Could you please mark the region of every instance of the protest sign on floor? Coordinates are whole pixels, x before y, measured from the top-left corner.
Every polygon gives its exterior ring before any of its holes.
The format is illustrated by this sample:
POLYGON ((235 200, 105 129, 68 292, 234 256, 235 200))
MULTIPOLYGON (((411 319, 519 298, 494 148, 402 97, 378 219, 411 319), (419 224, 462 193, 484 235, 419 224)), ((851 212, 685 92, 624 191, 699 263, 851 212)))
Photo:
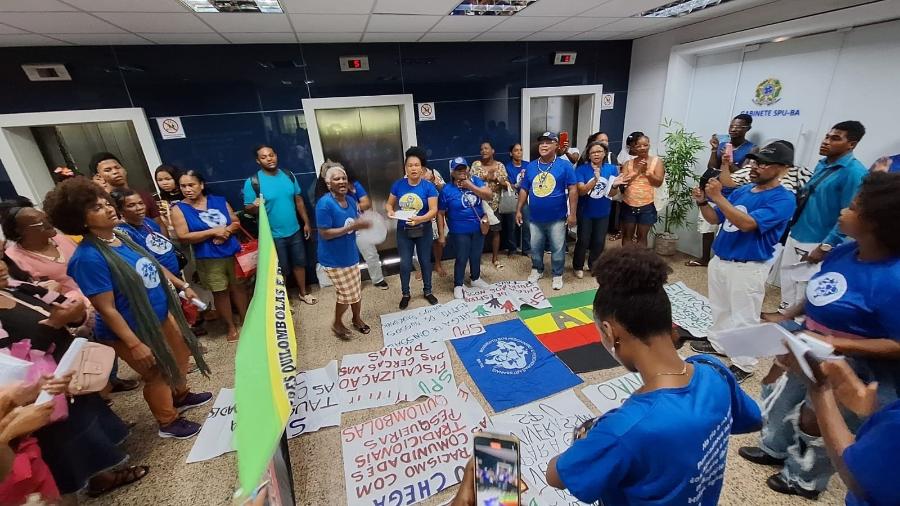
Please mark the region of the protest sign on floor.
POLYGON ((695 337, 707 337, 709 327, 713 324, 709 300, 704 296, 690 289, 682 281, 671 284, 665 285, 664 288, 670 300, 672 312, 672 321, 695 337))
POLYGON ((325 367, 301 372, 297 378, 297 388, 298 396, 289 419, 286 430, 288 439, 306 433, 314 432, 324 427, 339 426, 341 421, 341 396, 337 385, 338 379, 338 373, 337 360, 332 360, 325 367))
POLYGON ((643 384, 640 374, 636 373, 628 373, 598 384, 589 385, 584 387, 581 392, 597 407, 601 414, 603 414, 612 409, 617 408, 633 393, 640 388, 643 384))
POLYGON ((467 303, 463 300, 453 300, 444 304, 429 306, 387 314, 380 317, 381 321, 385 348, 392 348, 413 345, 420 342, 426 343, 447 340, 479 334, 484 332, 484 327, 476 317, 470 313, 467 303))
POLYGON ((523 305, 535 308, 549 308, 551 304, 537 284, 529 281, 500 281, 490 285, 486 288, 464 288, 464 298, 473 314, 478 317, 486 317, 507 314, 518 311, 523 305))
POLYGON ((450 363, 449 352, 444 342, 434 342, 396 348, 385 348, 376 352, 346 355, 342 359, 338 375, 338 384, 341 395, 342 412, 348 412, 363 409, 391 405, 405 401, 411 401, 423 395, 445 394, 456 391, 456 384, 450 363))
POLYGON ((234 396, 234 389, 222 388, 215 400, 213 406, 208 414, 185 462, 190 463, 208 460, 230 452, 234 450, 233 442, 235 403, 234 396))

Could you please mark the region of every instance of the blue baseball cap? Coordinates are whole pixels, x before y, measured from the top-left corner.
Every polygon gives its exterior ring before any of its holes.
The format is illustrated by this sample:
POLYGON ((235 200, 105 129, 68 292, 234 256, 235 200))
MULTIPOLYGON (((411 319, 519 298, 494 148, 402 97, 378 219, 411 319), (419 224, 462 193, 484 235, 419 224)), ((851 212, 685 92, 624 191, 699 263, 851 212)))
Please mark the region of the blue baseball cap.
POLYGON ((459 166, 469 167, 468 163, 464 157, 459 156, 450 160, 449 165, 451 171, 456 170, 459 166))
POLYGON ((557 133, 549 131, 543 133, 537 137, 537 141, 545 140, 549 140, 555 142, 559 142, 559 139, 557 133))

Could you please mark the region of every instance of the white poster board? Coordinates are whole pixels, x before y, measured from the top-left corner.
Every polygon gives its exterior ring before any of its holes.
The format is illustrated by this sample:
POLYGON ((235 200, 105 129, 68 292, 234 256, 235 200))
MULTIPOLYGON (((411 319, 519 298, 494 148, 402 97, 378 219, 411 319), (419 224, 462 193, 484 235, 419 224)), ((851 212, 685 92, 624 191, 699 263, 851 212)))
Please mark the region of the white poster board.
POLYGON ((480 334, 484 332, 484 328, 480 321, 470 313, 467 303, 463 300, 454 300, 443 304, 425 307, 382 315, 381 320, 385 347, 390 348, 437 341, 441 341, 480 334))
POLYGON ((235 405, 234 394, 234 389, 222 388, 219 393, 201 429, 185 462, 190 463, 208 460, 230 452, 234 451, 233 442, 235 405))
POLYGON ((667 284, 664 288, 670 300, 672 311, 673 322, 696 337, 707 337, 709 328, 713 322, 709 300, 704 296, 690 289, 682 281, 672 284, 667 284))
POLYGON ((286 429, 288 439, 306 433, 314 432, 324 427, 339 426, 341 421, 341 396, 337 386, 338 378, 338 370, 337 361, 333 360, 324 367, 307 371, 303 371, 298 375, 297 382, 298 399, 293 407, 286 429))
POLYGON ((581 391, 588 399, 592 403, 597 407, 601 414, 603 414, 612 409, 617 408, 633 393, 643 385, 640 375, 637 373, 629 373, 601 383, 586 386, 581 391))
POLYGON ((477 317, 486 317, 507 314, 519 311, 522 305, 526 305, 536 308, 548 308, 553 306, 537 284, 529 281, 501 281, 490 285, 486 288, 464 289, 464 297, 469 306, 470 311, 477 317))

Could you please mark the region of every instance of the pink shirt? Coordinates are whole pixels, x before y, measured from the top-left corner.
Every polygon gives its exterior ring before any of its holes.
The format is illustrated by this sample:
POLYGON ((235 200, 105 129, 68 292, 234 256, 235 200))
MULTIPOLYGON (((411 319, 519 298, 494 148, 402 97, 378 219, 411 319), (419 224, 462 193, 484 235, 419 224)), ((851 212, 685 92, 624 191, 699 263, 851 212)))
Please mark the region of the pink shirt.
POLYGON ((26 250, 17 244, 10 245, 5 251, 6 255, 14 261, 23 270, 31 275, 35 280, 48 279, 60 284, 60 292, 67 294, 74 291, 83 297, 77 284, 67 273, 67 265, 77 246, 74 241, 65 235, 59 233, 50 240, 55 243, 60 253, 60 258, 55 259, 33 252, 26 250))

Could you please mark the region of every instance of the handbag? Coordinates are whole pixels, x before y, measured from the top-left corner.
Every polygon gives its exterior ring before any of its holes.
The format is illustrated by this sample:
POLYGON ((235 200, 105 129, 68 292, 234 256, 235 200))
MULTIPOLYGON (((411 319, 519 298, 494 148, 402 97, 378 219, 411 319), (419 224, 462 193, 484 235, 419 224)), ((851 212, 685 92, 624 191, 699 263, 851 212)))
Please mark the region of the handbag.
POLYGON ((420 238, 424 236, 425 223, 419 223, 421 224, 411 226, 407 224, 404 228, 406 236, 411 239, 415 239, 420 238))
POLYGON ((73 362, 73 367, 68 371, 74 373, 68 389, 76 395, 99 392, 107 385, 116 355, 115 350, 108 346, 94 342, 86 342, 80 349, 73 362))
POLYGON ((479 222, 480 230, 482 235, 487 235, 491 228, 487 215, 480 217, 478 216, 477 212, 473 206, 469 209, 471 209, 476 218, 479 222))
POLYGON ((245 279, 250 277, 255 274, 257 268, 258 258, 258 240, 246 231, 242 226, 238 226, 244 235, 244 241, 239 240, 240 246, 239 252, 235 254, 235 276, 240 279, 245 279))
POLYGON ((508 214, 515 213, 517 208, 518 202, 517 194, 508 188, 501 192, 500 196, 499 207, 498 209, 501 214, 508 214))

